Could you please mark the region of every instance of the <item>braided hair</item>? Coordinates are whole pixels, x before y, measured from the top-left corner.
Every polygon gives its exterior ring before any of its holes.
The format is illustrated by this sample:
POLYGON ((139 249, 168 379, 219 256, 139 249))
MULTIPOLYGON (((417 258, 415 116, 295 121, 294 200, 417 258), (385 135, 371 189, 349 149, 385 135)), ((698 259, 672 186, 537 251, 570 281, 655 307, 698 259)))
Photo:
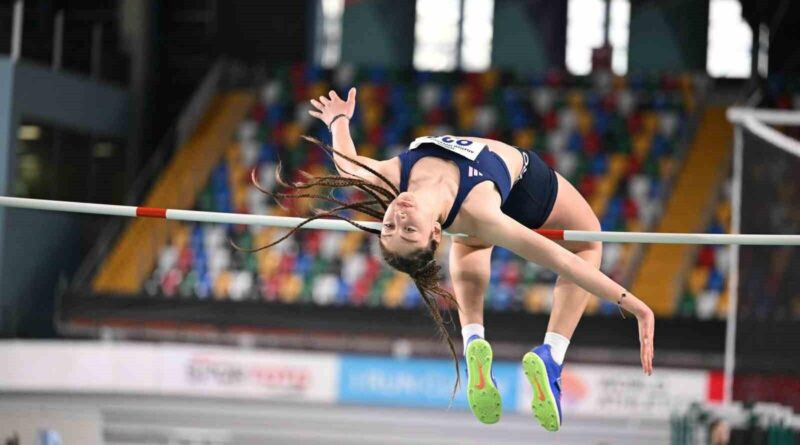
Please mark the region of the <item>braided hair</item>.
MULTIPOLYGON (((312 137, 302 136, 306 140, 323 149, 334 161, 338 170, 348 176, 331 175, 315 176, 303 171, 299 172, 304 181, 288 183, 281 176, 281 163, 276 169, 276 182, 291 192, 270 192, 261 187, 255 176, 255 169, 251 173, 251 181, 258 190, 272 197, 282 208, 281 199, 315 199, 334 204, 332 209, 315 209, 314 214, 275 240, 263 246, 252 249, 244 249, 232 243, 235 248, 251 252, 263 250, 282 242, 311 221, 323 218, 330 218, 342 220, 365 232, 380 236, 380 230, 365 226, 340 213, 347 211, 354 211, 381 220, 390 203, 398 196, 399 190, 385 177, 367 165, 336 150, 332 147, 312 137), (342 201, 329 194, 315 193, 309 190, 317 187, 345 188, 352 187, 364 192, 367 197, 361 200, 350 202, 342 201), (334 154, 364 169, 378 178, 385 185, 376 185, 345 170, 335 161, 334 154)), ((446 342, 455 366, 456 379, 451 396, 453 400, 460 382, 460 366, 454 343, 447 329, 445 320, 442 316, 442 307, 458 307, 458 303, 451 292, 442 287, 439 282, 441 267, 435 260, 434 255, 438 247, 438 242, 432 238, 429 245, 406 256, 402 256, 388 251, 382 242, 379 243, 382 255, 387 264, 411 277, 424 302, 441 338, 446 342)))

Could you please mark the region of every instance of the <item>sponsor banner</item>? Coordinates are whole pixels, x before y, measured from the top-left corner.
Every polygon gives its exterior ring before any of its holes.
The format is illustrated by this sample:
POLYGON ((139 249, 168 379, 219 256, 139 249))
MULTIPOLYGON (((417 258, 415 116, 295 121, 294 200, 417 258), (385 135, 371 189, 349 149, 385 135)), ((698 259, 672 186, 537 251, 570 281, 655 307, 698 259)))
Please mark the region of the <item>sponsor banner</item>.
MULTIPOLYGON (((709 372, 703 371, 664 369, 656 369, 651 377, 644 375, 640 367, 630 367, 587 365, 566 365, 562 374, 562 411, 567 415, 598 417, 617 417, 667 419, 673 411, 695 401, 706 401, 709 387, 709 372)), ((520 391, 518 402, 518 409, 523 412, 529 412, 533 391, 520 367, 518 376, 520 391)))
POLYGON ((335 401, 337 358, 333 355, 327 355, 271 351, 267 353, 259 351, 241 352, 215 348, 203 348, 201 349, 169 350, 161 351, 162 375, 160 380, 161 388, 164 392, 255 398, 289 398, 296 400, 335 401))
POLYGON ((170 394, 247 398, 305 400, 335 402, 338 378, 338 357, 334 354, 302 353, 268 350, 243 350, 231 348, 160 344, 80 342, 36 342, 13 341, 1 342, 0 391, 47 391, 170 394))
MULTIPOLYGON (((345 355, 341 357, 339 381, 339 401, 346 403, 359 403, 416 407, 446 407, 450 406, 452 390, 456 376, 452 362, 440 359, 396 359, 392 358, 345 355)), ((517 363, 494 363, 493 373, 501 393, 504 406, 511 407, 516 406, 517 384, 517 363)), ((462 361, 462 382, 452 406, 467 410, 466 389, 467 382, 462 361)))

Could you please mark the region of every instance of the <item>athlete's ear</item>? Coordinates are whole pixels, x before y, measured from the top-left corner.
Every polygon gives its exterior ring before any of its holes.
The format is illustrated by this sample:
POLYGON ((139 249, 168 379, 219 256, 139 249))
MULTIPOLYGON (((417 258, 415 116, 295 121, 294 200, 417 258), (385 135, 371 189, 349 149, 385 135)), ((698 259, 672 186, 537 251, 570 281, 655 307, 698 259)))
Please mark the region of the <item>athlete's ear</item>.
POLYGON ((431 235, 431 239, 436 240, 437 244, 441 243, 442 233, 442 228, 441 224, 437 221, 434 221, 433 229, 431 235))

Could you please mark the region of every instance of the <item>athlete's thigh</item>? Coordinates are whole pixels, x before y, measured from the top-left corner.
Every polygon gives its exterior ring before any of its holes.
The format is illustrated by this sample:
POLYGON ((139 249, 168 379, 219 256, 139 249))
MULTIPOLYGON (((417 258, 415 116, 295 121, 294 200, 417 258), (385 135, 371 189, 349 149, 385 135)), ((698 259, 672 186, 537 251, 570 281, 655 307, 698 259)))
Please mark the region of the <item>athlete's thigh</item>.
MULTIPOLYGON (((551 212, 541 228, 548 229, 580 230, 595 231, 600 230, 600 224, 597 217, 586 199, 560 174, 556 173, 558 184, 558 192, 551 212)), ((559 241, 561 245, 574 252, 598 247, 599 243, 559 241)))

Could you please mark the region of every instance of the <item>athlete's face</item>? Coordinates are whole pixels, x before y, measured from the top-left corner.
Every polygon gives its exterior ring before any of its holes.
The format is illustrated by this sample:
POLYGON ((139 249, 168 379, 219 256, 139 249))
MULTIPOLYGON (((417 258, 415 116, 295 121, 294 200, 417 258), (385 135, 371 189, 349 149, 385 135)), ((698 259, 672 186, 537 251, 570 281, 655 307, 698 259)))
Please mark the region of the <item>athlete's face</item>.
POLYGON ((404 191, 394 199, 385 212, 381 234, 381 242, 386 250, 404 257, 422 249, 428 248, 432 239, 441 240, 441 227, 431 210, 420 208, 413 194, 404 191))

